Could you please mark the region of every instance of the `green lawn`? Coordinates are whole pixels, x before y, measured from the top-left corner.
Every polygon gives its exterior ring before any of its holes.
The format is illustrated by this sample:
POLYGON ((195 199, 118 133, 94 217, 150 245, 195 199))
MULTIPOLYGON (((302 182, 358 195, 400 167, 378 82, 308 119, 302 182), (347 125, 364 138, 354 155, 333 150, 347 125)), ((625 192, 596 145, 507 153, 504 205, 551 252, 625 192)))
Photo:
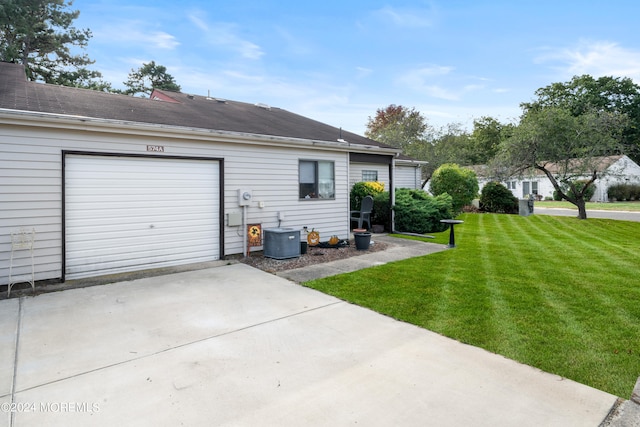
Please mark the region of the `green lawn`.
MULTIPOLYGON (((601 203, 589 202, 585 205, 587 210, 597 210, 630 211, 640 211, 640 201, 625 201, 627 202, 601 203)), ((539 202, 535 202, 535 206, 547 208, 564 208, 577 209, 577 207, 569 202, 565 201, 541 201, 539 202)))
MULTIPOLYGON (((460 218, 466 222, 456 227, 456 249, 309 282, 304 285, 458 340, 628 399, 640 372, 640 223, 597 219, 580 220, 566 217, 481 214, 464 214, 460 218)), ((434 234, 436 243, 447 243, 449 232, 434 234)))

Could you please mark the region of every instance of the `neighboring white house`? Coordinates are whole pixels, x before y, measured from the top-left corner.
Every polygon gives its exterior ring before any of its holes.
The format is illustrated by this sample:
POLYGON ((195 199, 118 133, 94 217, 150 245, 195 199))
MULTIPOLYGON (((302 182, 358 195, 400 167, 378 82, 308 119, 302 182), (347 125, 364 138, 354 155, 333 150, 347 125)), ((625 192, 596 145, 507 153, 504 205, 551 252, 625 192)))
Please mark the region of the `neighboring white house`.
MULTIPOLYGON (((591 201, 596 202, 608 202, 608 188, 616 184, 640 184, 640 166, 625 155, 617 155, 596 158, 598 166, 598 178, 594 183, 596 189, 591 201)), ((526 198, 530 194, 535 194, 541 199, 552 198, 555 189, 544 173, 536 169, 531 173, 517 177, 513 177, 503 182, 517 198, 526 198)), ((492 179, 487 178, 486 167, 481 165, 467 167, 477 172, 480 189, 492 179)), ((557 168, 552 164, 547 166, 552 173, 557 168)))
MULTIPOLYGON (((321 237, 335 235, 346 239, 350 234, 349 209, 350 176, 357 170, 380 169, 380 178, 392 183, 396 179, 396 159, 401 153, 397 149, 278 108, 157 90, 147 99, 26 81, 23 66, 0 62, 0 242, 0 285, 8 283, 12 231, 22 228, 35 231, 34 263, 36 280, 61 280, 215 260, 246 251, 248 224, 260 224, 262 229, 277 227, 300 229, 305 226, 321 231, 321 237)), ((26 266, 13 273, 21 274, 31 268, 26 266)))

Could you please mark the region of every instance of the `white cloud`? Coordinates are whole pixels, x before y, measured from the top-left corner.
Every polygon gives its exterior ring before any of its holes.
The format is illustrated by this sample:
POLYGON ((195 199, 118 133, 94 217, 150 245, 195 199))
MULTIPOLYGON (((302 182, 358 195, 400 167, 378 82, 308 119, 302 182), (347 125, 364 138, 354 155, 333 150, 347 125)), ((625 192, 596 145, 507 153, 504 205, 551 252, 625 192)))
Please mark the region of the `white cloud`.
POLYGON ((147 30, 144 28, 146 24, 139 21, 125 21, 117 24, 99 29, 95 34, 95 38, 111 45, 114 43, 124 44, 128 47, 141 45, 145 47, 149 47, 166 50, 172 50, 180 45, 175 36, 163 31, 157 31, 147 30))
POLYGON ((209 27, 204 20, 201 19, 198 15, 202 15, 202 12, 196 12, 188 14, 188 19, 192 22, 199 28, 203 31, 208 31, 209 27))
POLYGON ((165 49, 173 49, 181 44, 175 39, 175 37, 167 33, 163 32, 152 32, 147 38, 147 40, 158 48, 165 49))
POLYGON ((205 33, 205 40, 212 45, 225 48, 236 52, 245 58, 252 59, 258 59, 264 55, 264 53, 259 45, 243 38, 239 35, 237 25, 228 23, 216 22, 209 23, 203 17, 205 12, 193 12, 188 15, 188 19, 198 28, 205 33))
POLYGON ((593 42, 582 41, 577 46, 564 48, 551 49, 534 59, 538 63, 558 64, 553 67, 559 70, 568 77, 587 74, 597 77, 603 76, 628 77, 640 82, 640 51, 625 48, 616 43, 599 41, 593 42))
POLYGON ((416 8, 401 8, 386 6, 372 12, 372 16, 378 21, 389 22, 397 26, 405 28, 419 28, 430 27, 435 23, 433 10, 420 9, 416 8))
POLYGON ((358 79, 367 77, 373 73, 373 70, 365 67, 356 67, 357 77, 358 79))
POLYGON ((275 31, 278 35, 282 41, 282 50, 291 53, 295 55, 302 56, 312 55, 314 51, 313 46, 309 44, 304 38, 292 33, 287 29, 281 26, 276 26, 275 31))
POLYGON ((436 79, 449 74, 454 70, 453 67, 441 66, 431 66, 410 70, 401 75, 396 81, 396 83, 411 90, 422 93, 432 97, 448 100, 455 100, 459 99, 459 93, 447 89, 436 83, 436 79))

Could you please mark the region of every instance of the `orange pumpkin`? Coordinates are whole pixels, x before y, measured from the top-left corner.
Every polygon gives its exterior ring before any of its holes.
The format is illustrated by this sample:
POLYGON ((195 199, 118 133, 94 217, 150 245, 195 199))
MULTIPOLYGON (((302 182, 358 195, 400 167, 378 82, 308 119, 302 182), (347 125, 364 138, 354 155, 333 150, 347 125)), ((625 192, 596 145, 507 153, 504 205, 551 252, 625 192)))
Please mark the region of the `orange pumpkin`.
POLYGON ((314 230, 308 233, 307 240, 309 246, 316 246, 320 241, 320 237, 319 232, 318 232, 314 230))
POLYGON ((333 235, 329 240, 329 244, 332 245, 336 245, 338 244, 340 240, 338 236, 337 235, 333 235))

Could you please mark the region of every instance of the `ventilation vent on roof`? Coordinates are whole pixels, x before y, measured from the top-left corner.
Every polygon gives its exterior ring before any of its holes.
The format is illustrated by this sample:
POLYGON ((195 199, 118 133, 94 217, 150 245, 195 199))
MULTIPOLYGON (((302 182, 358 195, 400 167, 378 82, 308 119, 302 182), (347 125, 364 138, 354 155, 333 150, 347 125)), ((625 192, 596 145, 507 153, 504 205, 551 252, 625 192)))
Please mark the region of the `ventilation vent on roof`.
POLYGON ((270 106, 267 104, 262 103, 258 103, 254 105, 256 106, 263 109, 267 110, 271 110, 271 106, 270 106))

